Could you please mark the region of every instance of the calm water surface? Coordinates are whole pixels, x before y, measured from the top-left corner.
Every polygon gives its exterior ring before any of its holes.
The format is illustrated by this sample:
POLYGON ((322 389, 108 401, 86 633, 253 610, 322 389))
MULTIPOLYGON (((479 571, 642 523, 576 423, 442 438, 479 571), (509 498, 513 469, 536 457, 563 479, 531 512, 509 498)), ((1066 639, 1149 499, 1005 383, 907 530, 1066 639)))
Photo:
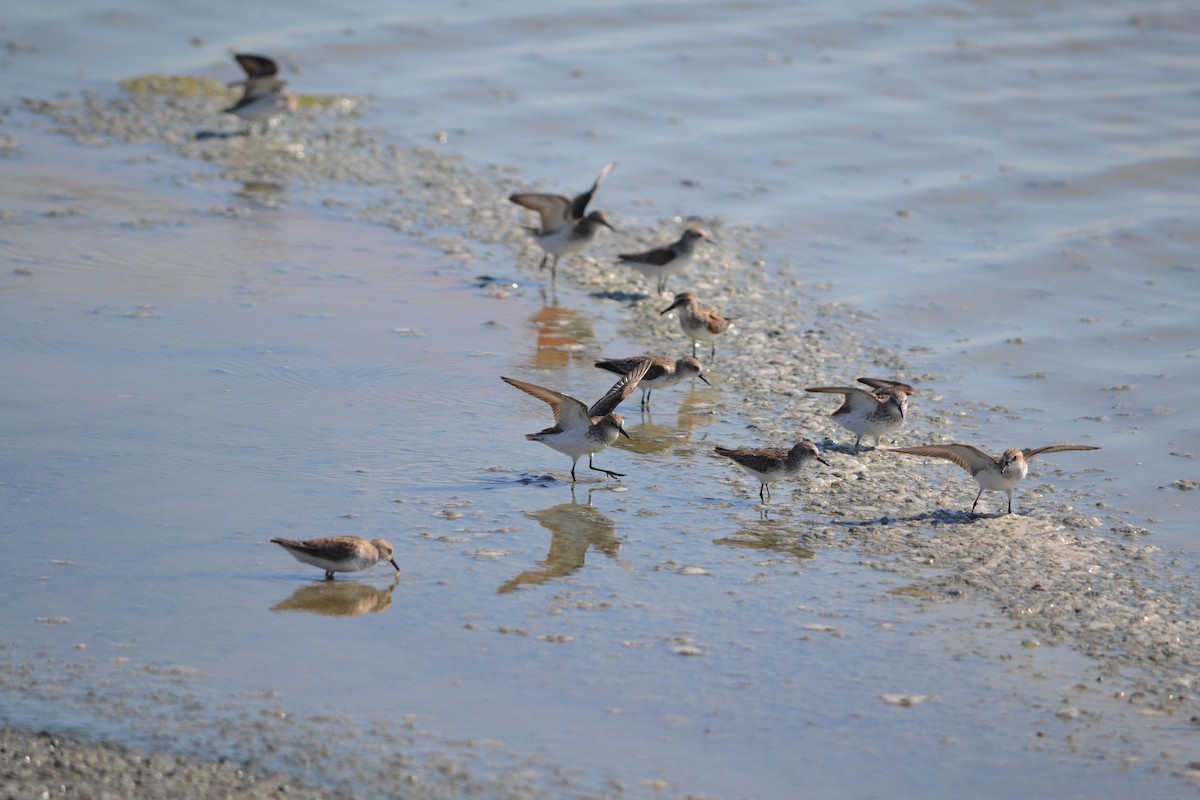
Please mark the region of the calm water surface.
MULTIPOLYGON (((3 227, 3 498, 9 574, 0 640, 57 658, 191 668, 202 696, 272 691, 290 712, 395 721, 411 713, 445 738, 496 738, 579 771, 583 785, 662 778, 671 790, 760 797, 910 794, 937 797, 1055 794, 1117 797, 1168 786, 1147 755, 1181 742, 1132 714, 1093 724, 1057 718, 1059 692, 1080 659, 1058 647, 1029 651, 988 608, 921 610, 886 593, 904 583, 844 552, 805 553, 716 482, 721 466, 677 457, 746 435, 740 422, 705 416, 706 391, 673 390, 661 411, 630 426, 645 453, 606 451, 598 463, 651 476, 623 490, 524 481, 565 467, 564 457, 513 436, 512 414, 531 431, 549 423, 545 407, 502 386, 495 376, 554 366, 563 388, 604 391, 584 355, 638 349, 616 337, 614 320, 585 297, 546 310, 533 294, 492 301, 420 245, 302 204, 234 220, 208 209, 251 203, 227 183, 171 188, 171 163, 129 164, 154 148, 87 150, 50 137, 28 139, 0 205, 20 212, 3 227), (338 533, 391 537, 402 553, 400 582, 376 571, 342 595, 313 595, 314 579, 266 540, 338 533), (579 352, 540 349, 536 323, 551 316, 579 352), (911 709, 881 702, 888 693, 937 696, 911 709)), ((1162 487, 1197 476, 1196 250, 1197 12, 1189 3, 1100 8, 1084 2, 1020 11, 992 3, 908 7, 774 4, 561 5, 532 12, 523 3, 408 6, 269 5, 252 31, 232 6, 78 5, 25 6, 3 33, 28 45, 7 55, 8 100, 111 84, 147 71, 234 77, 227 48, 284 54, 302 91, 366 96, 365 123, 391 127, 400 143, 443 146, 477 165, 509 163, 553 189, 582 188, 603 162, 620 160, 603 193, 617 223, 699 213, 761 228, 768 267, 795 263, 823 296, 870 311, 869 325, 945 395, 1004 407, 970 422, 970 439, 995 450, 1104 433, 1103 449, 1079 484, 1152 529, 1158 543, 1194 559, 1195 494, 1162 487)), ((129 737, 133 726, 91 721, 72 705, 13 700, 9 718, 129 737)), ((787 526, 804 526, 803 503, 778 512, 787 526)))

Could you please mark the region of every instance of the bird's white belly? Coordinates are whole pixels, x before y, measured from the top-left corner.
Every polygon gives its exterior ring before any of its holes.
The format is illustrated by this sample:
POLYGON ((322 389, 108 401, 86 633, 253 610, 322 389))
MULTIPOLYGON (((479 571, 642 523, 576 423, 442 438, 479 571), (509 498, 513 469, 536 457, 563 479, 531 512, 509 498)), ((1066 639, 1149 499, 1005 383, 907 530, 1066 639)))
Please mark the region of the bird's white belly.
POLYGON ((537 236, 536 241, 543 250, 555 256, 569 255, 580 251, 586 246, 587 241, 572 238, 573 228, 569 226, 555 231, 537 236))
POLYGON ((375 561, 359 558, 342 561, 333 561, 308 553, 292 550, 288 550, 296 559, 300 561, 330 572, 336 571, 347 572, 358 571, 372 565, 375 561))
POLYGON ((587 436, 587 429, 578 431, 566 431, 556 434, 535 434, 536 440, 545 444, 551 448, 575 459, 601 451, 612 444, 618 434, 614 429, 612 438, 603 440, 587 436))
POLYGON ((1026 476, 1028 468, 1022 464, 1022 468, 1010 467, 1006 473, 1002 473, 998 470, 990 469, 981 471, 974 476, 982 490, 1007 492, 1011 490, 1026 476))
POLYGON ((713 333, 706 323, 695 321, 685 321, 681 326, 687 336, 693 340, 707 342, 713 342, 717 334, 713 333))
POLYGON ((788 476, 786 470, 782 468, 767 472, 760 471, 746 466, 735 461, 735 465, 753 477, 761 484, 777 482, 788 476))
POLYGON ((242 107, 235 109, 230 112, 243 119, 250 120, 259 120, 281 115, 287 108, 286 99, 282 95, 273 93, 259 98, 242 107))

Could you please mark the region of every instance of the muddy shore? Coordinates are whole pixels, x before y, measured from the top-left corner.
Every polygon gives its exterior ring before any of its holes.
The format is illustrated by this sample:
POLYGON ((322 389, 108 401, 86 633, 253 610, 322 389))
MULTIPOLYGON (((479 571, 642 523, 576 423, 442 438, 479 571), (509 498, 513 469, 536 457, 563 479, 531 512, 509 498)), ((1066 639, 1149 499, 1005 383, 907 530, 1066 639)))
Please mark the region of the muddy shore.
MULTIPOLYGON (((800 267, 762 248, 755 231, 710 218, 694 220, 714 229, 721 244, 705 249, 686 279, 690 288, 737 322, 737 332, 718 343, 720 397, 712 413, 739 417, 762 443, 789 441, 802 434, 823 444, 834 467, 807 475, 802 503, 771 509, 776 518, 794 522, 794 544, 811 550, 846 549, 874 568, 901 574, 911 581, 910 602, 942 605, 966 598, 990 604, 1026 635, 1030 647, 1059 643, 1090 657, 1092 666, 1078 680, 1141 714, 1170 716, 1183 724, 1200 713, 1192 689, 1200 642, 1192 576, 1175 572, 1170 557, 1152 544, 1149 531, 1129 524, 1108 498, 1056 490, 1054 476, 1088 471, 1086 453, 1041 461, 1014 495, 1015 516, 996 515, 1000 496, 984 495, 981 520, 967 517, 975 484, 950 465, 921 463, 878 451, 853 452, 823 403, 805 395, 803 386, 827 382, 830 375, 880 375, 907 380, 918 389, 904 444, 958 440, 1013 410, 981 403, 943 385, 939 375, 912 375, 903 354, 874 345, 870 324, 851 308, 823 302, 800 267), (786 295, 773 290, 782 280, 790 287, 786 295)), ((113 97, 85 96, 25 102, 53 130, 94 146, 110 140, 160 144, 198 164, 180 180, 211 181, 213 174, 255 185, 282 183, 306 185, 312 202, 435 244, 468 276, 487 273, 523 252, 522 263, 536 264, 537 253, 521 231, 522 214, 495 199, 525 184, 513 168, 501 166, 479 175, 436 147, 402 145, 357 124, 351 101, 306 110, 264 139, 194 135, 213 126, 220 98, 147 91, 113 97), (343 203, 336 192, 338 182, 379 189, 367 204, 343 203)), ((36 796, 51 786, 94 781, 88 791, 128 794, 134 784, 146 796, 167 796, 186 784, 188 796, 278 796, 321 796, 275 774, 253 779, 233 765, 200 763, 163 755, 143 756, 118 748, 85 746, 36 734, 7 731, 0 749, 26 765, 3 780, 19 782, 14 796, 36 796)), ((658 315, 665 300, 630 292, 631 275, 586 255, 559 272, 564 290, 590 293, 604 312, 618 317, 623 334, 657 352, 679 348, 676 320, 658 315)), ((620 229, 629 247, 655 242, 666 220, 621 219, 620 229)), ((502 279, 487 286, 500 302, 515 291, 502 279)), ((754 491, 730 473, 728 492, 754 491)), ((1098 421, 1094 437, 1083 443, 1104 446, 1104 424, 1098 421)), ((1174 763, 1181 774, 1189 774, 1187 754, 1178 753, 1174 763)), ((1075 700, 1064 692, 1064 708, 1075 700)))

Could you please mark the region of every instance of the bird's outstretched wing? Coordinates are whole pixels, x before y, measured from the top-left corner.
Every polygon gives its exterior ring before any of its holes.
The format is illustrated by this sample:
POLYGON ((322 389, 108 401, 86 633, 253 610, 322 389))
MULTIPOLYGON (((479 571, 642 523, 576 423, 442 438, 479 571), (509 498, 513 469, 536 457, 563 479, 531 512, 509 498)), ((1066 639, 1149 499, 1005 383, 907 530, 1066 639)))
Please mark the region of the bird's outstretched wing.
POLYGON ((843 405, 833 412, 835 415, 855 411, 874 411, 879 404, 879 400, 869 391, 856 387, 831 387, 820 386, 806 388, 806 392, 840 394, 844 397, 843 405))
POLYGON ((862 383, 875 389, 883 389, 888 388, 901 390, 906 395, 911 396, 915 394, 915 389, 910 385, 900 382, 886 379, 868 378, 859 378, 857 382, 862 383))
POLYGON ((234 58, 246 74, 248 79, 267 78, 277 76, 278 68, 276 61, 266 57, 249 54, 235 54, 234 58))
POLYGON ((510 201, 539 213, 542 225, 541 234, 549 234, 574 225, 575 218, 571 216, 571 200, 559 195, 540 193, 518 193, 510 196, 510 201))
POLYGON ((635 390, 637 385, 646 374, 654 362, 650 359, 645 359, 610 388, 606 395, 596 402, 587 413, 592 417, 600 417, 612 412, 635 390))
POLYGON ((606 165, 601 171, 591 188, 587 191, 576 196, 572 202, 571 209, 572 219, 579 219, 585 216, 587 208, 593 196, 606 176, 618 163, 614 161, 606 165))
POLYGON ((1038 455, 1043 454, 1064 451, 1089 450, 1097 450, 1101 448, 1094 446, 1071 444, 1053 444, 1038 448, 1023 448, 1022 452, 1026 460, 1031 459, 1038 455))
POLYGON ((591 423, 586 406, 579 400, 563 393, 518 380, 502 376, 503 381, 550 405, 553 413, 555 424, 563 430, 567 430, 581 426, 585 428, 590 427, 591 423))
POLYGON ((998 463, 996 459, 973 446, 964 444, 948 444, 944 445, 931 445, 907 448, 895 448, 889 451, 921 456, 944 459, 964 469, 973 476, 990 465, 998 463))

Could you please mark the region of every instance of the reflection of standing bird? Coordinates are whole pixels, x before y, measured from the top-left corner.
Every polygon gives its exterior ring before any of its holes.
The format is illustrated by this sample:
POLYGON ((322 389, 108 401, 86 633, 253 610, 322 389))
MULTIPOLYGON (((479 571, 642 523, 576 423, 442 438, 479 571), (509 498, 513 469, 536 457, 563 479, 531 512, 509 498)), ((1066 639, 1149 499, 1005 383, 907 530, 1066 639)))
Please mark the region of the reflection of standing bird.
POLYGON ((807 387, 808 392, 842 394, 845 402, 830 415, 837 422, 858 436, 854 447, 859 449, 863 435, 873 437, 877 448, 881 436, 892 433, 902 425, 906 416, 908 397, 915 393, 913 387, 907 384, 883 379, 859 378, 859 382, 871 387, 876 391, 870 391, 855 386, 832 387, 807 387))
POLYGON ((620 403, 630 395, 651 365, 647 360, 612 386, 608 392, 589 409, 580 401, 566 394, 503 376, 503 381, 549 404, 554 416, 554 426, 525 436, 528 440, 541 442, 555 450, 571 457, 573 461, 571 473, 572 481, 576 481, 575 470, 577 461, 584 455, 588 456, 590 469, 603 472, 611 477, 620 478, 623 474, 593 467, 592 458, 594 454, 612 445, 620 434, 629 437, 623 427, 623 419, 614 412, 620 403))
POLYGON ((613 162, 604 167, 590 189, 570 199, 564 196, 542 193, 518 193, 510 196, 510 201, 540 213, 541 229, 528 228, 537 243, 546 252, 538 268, 543 268, 549 263, 552 273, 552 282, 556 277, 556 268, 560 257, 580 252, 590 243, 601 226, 613 229, 602 211, 586 212, 587 207, 602 181, 617 164, 613 162))
POLYGON ((623 359, 607 359, 595 362, 596 367, 621 375, 627 374, 635 368, 644 360, 650 360, 651 366, 639 383, 643 393, 641 403, 643 409, 648 408, 652 389, 672 386, 690 377, 698 378, 708 385, 709 381, 703 376, 700 362, 692 357, 684 357, 677 360, 673 360, 657 355, 650 354, 623 359))
POLYGON ((829 463, 822 458, 816 445, 808 440, 801 440, 789 450, 771 448, 765 449, 728 449, 717 446, 715 450, 719 455, 729 458, 738 466, 756 478, 760 483, 760 501, 770 501, 770 484, 797 475, 810 460, 815 459, 830 467, 829 463))
POLYGON ((676 309, 680 309, 679 318, 681 329, 692 340, 693 358, 696 354, 696 343, 701 340, 712 344, 710 358, 715 356, 715 337, 730 327, 730 321, 722 317, 717 311, 701 306, 691 291, 676 294, 673 304, 660 312, 660 316, 676 309))
POLYGON ((399 568, 393 557, 393 547, 386 539, 378 538, 370 541, 354 536, 335 536, 302 541, 291 540, 279 537, 273 538, 272 542, 280 545, 298 560, 325 570, 325 579, 332 579, 335 572, 353 572, 366 569, 382 561, 388 562, 399 572, 399 568))
POLYGON ((273 124, 276 119, 286 113, 295 111, 298 105, 296 96, 284 88, 287 82, 277 77, 278 68, 276 62, 266 57, 246 54, 235 54, 235 58, 246 74, 246 80, 231 83, 230 86, 243 85, 243 93, 238 102, 224 111, 252 122, 264 120, 264 131, 273 124))
POLYGON ((380 613, 391 605, 393 592, 398 582, 393 582, 385 588, 376 588, 365 583, 350 581, 324 581, 300 586, 290 597, 270 607, 270 611, 303 611, 324 616, 357 616, 367 613, 380 613))
POLYGON ((667 278, 682 271, 693 258, 698 242, 709 237, 708 233, 702 228, 694 226, 686 229, 679 240, 667 246, 636 254, 618 254, 619 260, 648 279, 655 278, 658 293, 662 294, 666 289, 667 278))
POLYGON ((556 505, 538 513, 526 513, 527 517, 534 519, 551 533, 549 551, 538 569, 525 570, 499 587, 500 594, 512 592, 524 586, 535 586, 576 573, 584 566, 588 549, 598 550, 611 558, 617 557, 621 545, 616 533, 616 522, 589 504, 576 503, 572 490, 572 502, 556 505))
POLYGON ((998 459, 970 445, 962 444, 945 444, 893 449, 891 452, 944 459, 959 466, 971 474, 980 488, 969 513, 972 517, 983 491, 1004 491, 1008 497, 1008 513, 1012 514, 1012 490, 1028 473, 1028 460, 1041 454, 1065 451, 1096 450, 1100 448, 1093 446, 1070 444, 1055 444, 1034 449, 1007 449, 998 459))

